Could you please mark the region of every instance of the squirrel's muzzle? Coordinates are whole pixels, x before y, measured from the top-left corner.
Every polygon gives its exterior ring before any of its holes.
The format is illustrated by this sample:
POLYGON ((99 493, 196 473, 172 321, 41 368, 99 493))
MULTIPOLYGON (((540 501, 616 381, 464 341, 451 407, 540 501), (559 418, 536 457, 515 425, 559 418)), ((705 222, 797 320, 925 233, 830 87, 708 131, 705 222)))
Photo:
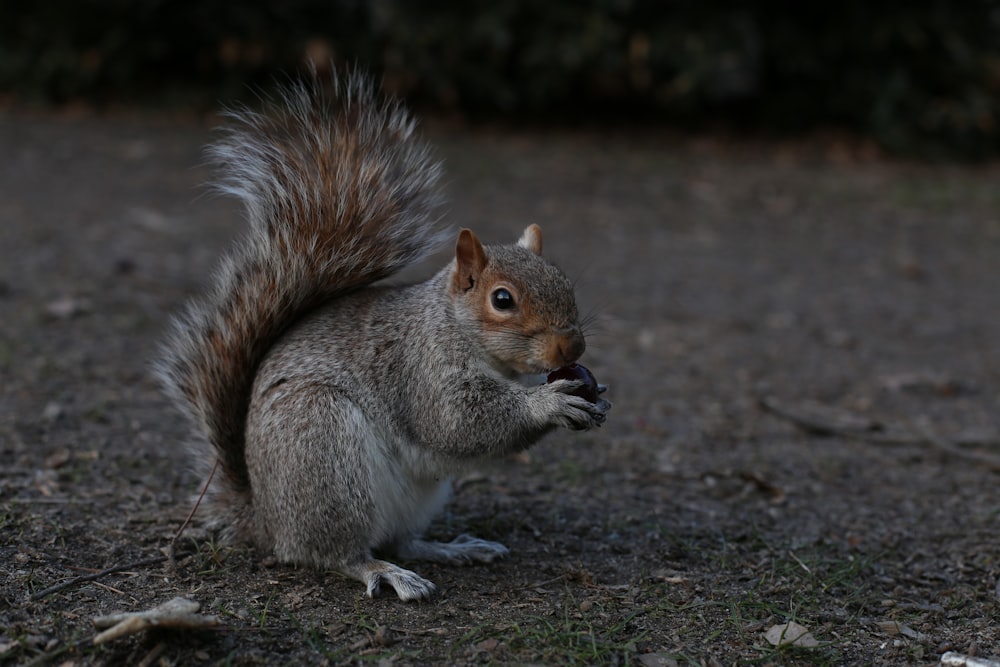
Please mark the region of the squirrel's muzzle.
POLYGON ((566 366, 573 363, 581 357, 586 348, 586 343, 583 335, 579 328, 573 327, 556 330, 553 335, 549 350, 549 361, 556 367, 566 366))

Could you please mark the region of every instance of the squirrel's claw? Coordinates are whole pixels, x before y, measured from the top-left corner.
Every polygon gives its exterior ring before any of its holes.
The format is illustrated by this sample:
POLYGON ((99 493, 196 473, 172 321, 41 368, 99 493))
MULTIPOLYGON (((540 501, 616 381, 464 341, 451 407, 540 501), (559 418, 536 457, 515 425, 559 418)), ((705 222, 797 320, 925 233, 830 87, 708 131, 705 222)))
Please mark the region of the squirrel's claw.
POLYGON ((613 404, 600 397, 594 404, 582 397, 576 395, 572 392, 583 385, 583 380, 557 380, 542 386, 558 397, 557 405, 553 406, 552 418, 559 425, 572 430, 588 430, 602 425, 606 420, 606 414, 613 404))

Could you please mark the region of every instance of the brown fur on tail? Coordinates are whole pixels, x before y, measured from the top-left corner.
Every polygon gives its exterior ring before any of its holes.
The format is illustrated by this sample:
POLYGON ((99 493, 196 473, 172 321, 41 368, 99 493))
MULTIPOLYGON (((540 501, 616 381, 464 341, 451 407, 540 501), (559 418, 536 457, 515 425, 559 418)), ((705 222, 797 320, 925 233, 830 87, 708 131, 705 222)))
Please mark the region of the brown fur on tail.
POLYGON ((243 447, 249 395, 260 362, 282 333, 309 309, 322 302, 395 273, 435 249, 442 237, 437 222, 439 164, 431 158, 428 147, 414 136, 415 123, 397 103, 379 98, 367 78, 357 72, 324 84, 315 77, 289 86, 261 112, 244 109, 228 113, 231 123, 224 138, 210 148, 210 156, 223 167, 219 189, 243 201, 250 229, 240 243, 224 258, 206 295, 190 303, 174 322, 155 368, 169 396, 190 416, 221 462, 224 488, 242 495, 250 488, 243 447))

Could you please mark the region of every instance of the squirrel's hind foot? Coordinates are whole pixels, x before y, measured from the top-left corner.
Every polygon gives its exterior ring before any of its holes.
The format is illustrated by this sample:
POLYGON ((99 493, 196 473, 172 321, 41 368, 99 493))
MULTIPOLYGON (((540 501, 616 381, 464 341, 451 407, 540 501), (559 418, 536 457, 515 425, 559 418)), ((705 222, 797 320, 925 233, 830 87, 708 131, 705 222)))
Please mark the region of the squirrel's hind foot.
POLYGON ((400 547, 397 551, 398 555, 403 558, 459 565, 464 565, 474 563, 490 563, 509 554, 509 550, 503 544, 474 537, 463 533, 449 542, 438 542, 414 539, 400 547))
POLYGON ((351 568, 346 568, 344 573, 362 581, 366 586, 366 594, 369 598, 373 598, 381 592, 383 584, 388 584, 396 593, 400 600, 405 601, 421 600, 430 598, 436 590, 436 586, 432 582, 421 577, 414 572, 385 561, 373 559, 351 568))

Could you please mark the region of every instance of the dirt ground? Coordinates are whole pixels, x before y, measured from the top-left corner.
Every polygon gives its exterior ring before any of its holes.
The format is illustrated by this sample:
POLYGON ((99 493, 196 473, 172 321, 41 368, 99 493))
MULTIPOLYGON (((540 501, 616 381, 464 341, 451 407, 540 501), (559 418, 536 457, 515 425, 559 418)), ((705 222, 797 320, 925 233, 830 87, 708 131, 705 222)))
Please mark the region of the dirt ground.
POLYGON ((0 111, 0 623, 0 662, 22 664, 288 664, 935 665, 945 651, 984 657, 1000 655, 1000 168, 899 164, 842 142, 740 143, 653 135, 505 131, 432 126, 429 132, 447 163, 451 220, 491 240, 512 240, 529 221, 543 225, 547 253, 577 281, 582 310, 596 314, 584 361, 610 389, 614 407, 606 427, 588 434, 554 434, 524 456, 491 464, 456 482, 456 498, 430 531, 437 538, 468 532, 509 545, 511 557, 489 566, 410 565, 441 588, 432 602, 406 605, 391 595, 366 600, 361 585, 332 573, 284 567, 245 547, 223 545, 195 519, 171 553, 168 549, 201 483, 185 466, 186 428, 150 379, 149 364, 170 314, 203 285, 221 251, 242 225, 232 202, 205 195, 201 148, 211 137, 211 120, 118 113, 110 116, 0 111), (145 610, 179 596, 195 601, 220 624, 208 629, 155 629, 93 646, 95 616, 145 610), (768 631, 792 620, 810 631, 797 645, 766 638, 768 631))

